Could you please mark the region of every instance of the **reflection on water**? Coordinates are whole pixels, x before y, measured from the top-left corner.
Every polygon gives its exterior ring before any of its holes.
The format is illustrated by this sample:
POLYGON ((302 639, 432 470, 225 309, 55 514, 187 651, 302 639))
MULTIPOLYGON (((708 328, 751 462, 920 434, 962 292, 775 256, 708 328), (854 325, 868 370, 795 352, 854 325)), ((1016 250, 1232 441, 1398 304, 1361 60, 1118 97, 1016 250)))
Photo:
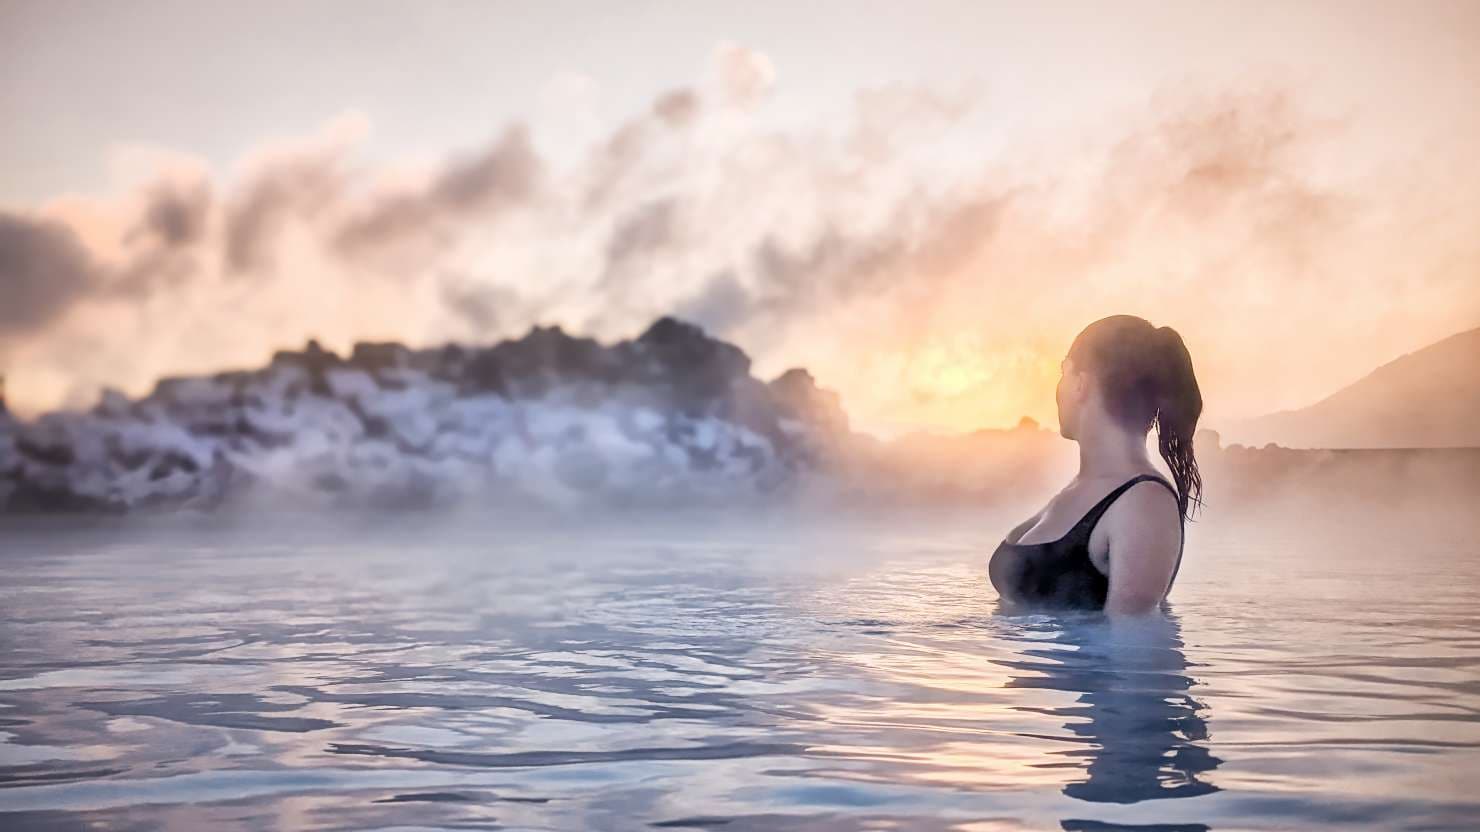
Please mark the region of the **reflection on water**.
POLYGON ((1179 830, 1339 827, 1462 829, 1480 810, 1463 773, 1480 769, 1480 605, 1477 558, 1436 548, 1419 576, 1355 546, 1340 549, 1341 570, 1301 566, 1287 551, 1234 549, 1188 563, 1172 614, 1141 627, 1111 626, 1096 614, 1002 614, 984 574, 994 526, 982 535, 740 532, 510 533, 437 541, 390 535, 372 545, 325 537, 225 546, 185 533, 132 542, 72 533, 0 541, 0 829, 142 828, 361 829, 386 828, 682 829, 1179 830), (1277 560, 1291 580, 1262 581, 1277 560))
POLYGON ((1079 800, 1128 804, 1146 800, 1197 796, 1219 790, 1203 776, 1222 762, 1208 750, 1207 708, 1188 693, 1195 682, 1185 673, 1188 664, 1183 654, 1179 620, 1174 615, 1111 627, 1097 616, 1070 616, 1042 644, 1022 651, 1026 660, 1004 663, 1022 672, 1006 682, 1008 687, 1049 689, 1078 695, 1073 705, 1046 708, 1020 707, 1066 720, 1063 729, 1083 740, 1083 747, 1064 753, 1085 763, 1083 777, 1066 783, 1062 793, 1079 800))

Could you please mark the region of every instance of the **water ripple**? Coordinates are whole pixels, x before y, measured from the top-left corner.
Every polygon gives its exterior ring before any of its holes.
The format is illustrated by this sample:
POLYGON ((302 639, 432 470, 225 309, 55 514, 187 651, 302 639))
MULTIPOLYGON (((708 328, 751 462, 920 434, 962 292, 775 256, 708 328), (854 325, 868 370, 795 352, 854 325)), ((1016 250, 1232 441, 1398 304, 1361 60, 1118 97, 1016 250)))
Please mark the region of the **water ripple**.
POLYGON ((1430 574, 1378 582, 1385 562, 1345 549, 1346 572, 1301 567, 1318 592, 1260 576, 1293 556, 1287 549, 1207 550, 1189 560, 1170 615, 1140 630, 1110 627, 1097 615, 1014 614, 998 609, 983 572, 991 535, 810 533, 792 538, 666 533, 645 529, 598 540, 539 533, 443 541, 220 543, 179 535, 134 544, 83 536, 0 548, 7 574, 0 606, 0 827, 50 829, 84 826, 205 828, 858 829, 1273 829, 1362 825, 1399 829, 1464 829, 1480 809, 1465 778, 1480 765, 1480 559, 1445 549, 1430 574))

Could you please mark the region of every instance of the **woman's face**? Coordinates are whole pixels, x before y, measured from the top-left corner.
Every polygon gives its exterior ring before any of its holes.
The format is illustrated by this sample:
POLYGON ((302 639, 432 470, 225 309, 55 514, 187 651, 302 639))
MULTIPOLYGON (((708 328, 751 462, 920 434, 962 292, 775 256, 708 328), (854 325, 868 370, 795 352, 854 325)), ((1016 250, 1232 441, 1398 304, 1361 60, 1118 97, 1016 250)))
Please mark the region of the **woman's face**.
POLYGON ((1061 377, 1056 388, 1056 401, 1061 435, 1068 439, 1075 439, 1078 431, 1078 419, 1080 410, 1087 388, 1087 379, 1075 366, 1072 360, 1067 357, 1061 362, 1061 377))

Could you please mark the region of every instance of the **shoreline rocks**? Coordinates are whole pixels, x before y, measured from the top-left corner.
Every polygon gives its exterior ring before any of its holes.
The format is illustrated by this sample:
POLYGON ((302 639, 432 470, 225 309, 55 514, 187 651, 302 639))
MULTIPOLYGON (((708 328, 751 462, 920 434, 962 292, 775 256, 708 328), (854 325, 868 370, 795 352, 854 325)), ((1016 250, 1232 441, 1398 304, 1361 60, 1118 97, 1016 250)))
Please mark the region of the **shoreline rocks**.
POLYGON ((29 423, 16 422, 0 405, 0 512, 126 512, 144 509, 213 509, 226 504, 407 508, 462 504, 490 499, 561 506, 661 504, 764 499, 803 481, 848 439, 847 420, 835 394, 819 390, 806 371, 794 370, 769 383, 753 378, 745 352, 677 319, 664 317, 636 338, 609 345, 538 326, 523 337, 479 348, 452 344, 418 351, 395 343, 358 343, 345 358, 311 340, 302 351, 281 350, 261 369, 161 379, 149 394, 137 400, 107 390, 92 410, 48 413, 29 423))

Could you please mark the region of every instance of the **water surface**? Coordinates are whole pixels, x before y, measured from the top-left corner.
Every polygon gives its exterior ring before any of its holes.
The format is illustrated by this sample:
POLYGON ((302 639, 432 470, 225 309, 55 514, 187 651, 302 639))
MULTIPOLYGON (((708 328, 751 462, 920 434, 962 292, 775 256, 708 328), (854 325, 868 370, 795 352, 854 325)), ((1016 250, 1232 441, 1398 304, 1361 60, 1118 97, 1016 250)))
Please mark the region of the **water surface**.
POLYGON ((1002 615, 985 575, 985 562, 1004 523, 776 523, 728 521, 449 531, 388 526, 296 533, 283 531, 19 529, 0 535, 0 828, 115 828, 800 829, 1283 829, 1316 826, 1416 829, 1469 829, 1480 814, 1480 563, 1468 529, 1329 522, 1324 532, 1281 533, 1255 523, 1193 523, 1170 613, 1156 626, 1111 629, 1095 616, 1002 615))

